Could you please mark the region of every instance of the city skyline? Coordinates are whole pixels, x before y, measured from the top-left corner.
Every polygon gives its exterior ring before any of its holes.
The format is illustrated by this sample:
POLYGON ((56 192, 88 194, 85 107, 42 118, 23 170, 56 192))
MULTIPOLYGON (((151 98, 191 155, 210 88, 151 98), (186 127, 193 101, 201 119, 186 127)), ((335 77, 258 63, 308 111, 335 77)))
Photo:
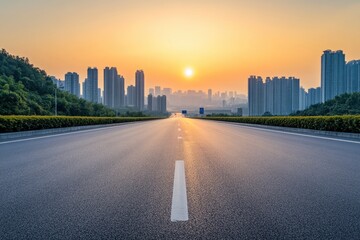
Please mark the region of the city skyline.
MULTIPOLYGON (((323 96, 326 100, 334 98, 336 96, 346 92, 349 93, 360 91, 360 84, 358 81, 360 69, 360 60, 347 59, 343 50, 332 50, 328 49, 323 51, 321 58, 321 64, 320 64, 322 71, 319 86, 308 88, 308 90, 317 88, 328 89, 327 97, 323 96), (332 76, 336 76, 333 80, 332 76)), ((204 92, 204 89, 175 89, 167 87, 167 85, 161 89, 163 87, 155 83, 155 85, 150 86, 145 94, 160 95, 160 94, 169 95, 173 92, 194 91, 204 92)), ((82 83, 82 87, 79 95, 84 95, 84 86, 86 86, 86 82, 89 78, 89 70, 93 69, 89 66, 88 69, 87 77, 82 83)), ((68 74, 77 74, 77 80, 81 83, 78 72, 67 72, 64 77, 65 81, 68 74)), ((208 95, 213 92, 211 86, 207 86, 208 95)), ((238 92, 235 90, 228 89, 221 91, 217 91, 220 93, 231 91, 238 92)), ((92 70, 96 70, 96 84, 98 83, 98 78, 97 69, 96 67, 92 70)), ((106 83, 106 75, 104 70, 103 82, 106 83)), ((141 71, 143 76, 143 70, 136 70, 135 79, 137 78, 137 72, 141 71)), ((119 75, 124 83, 125 85, 125 80, 123 76, 119 75)), ((58 79, 54 76, 50 76, 55 79, 61 80, 61 78, 58 79)), ((117 67, 111 67, 115 69, 117 74, 117 67)), ((325 90, 320 94, 325 95, 325 90)), ((103 69, 105 70, 109 68, 108 66, 103 69)), ((303 85, 299 86, 305 89, 303 85)), ((269 74, 267 78, 270 78, 269 74)), ((280 76, 284 78, 284 75, 280 76)), ((143 91, 145 92, 145 86, 143 91)), ((272 76, 276 78, 277 76, 272 76)), ((95 89, 97 89, 97 85, 96 86, 95 89)), ((240 94, 247 95, 242 93, 240 94)), ((135 84, 136 86, 136 79, 135 84)))
POLYGON ((324 51, 321 57, 321 82, 320 87, 310 88, 306 91, 304 87, 300 84, 300 80, 293 77, 286 78, 284 77, 279 78, 275 77, 271 78, 267 77, 265 81, 259 76, 250 76, 248 80, 248 107, 250 116, 273 115, 288 115, 299 110, 303 110, 314 104, 320 103, 324 103, 335 98, 345 93, 352 93, 359 92, 360 80, 360 60, 351 60, 347 61, 345 53, 341 50, 337 50, 333 51, 329 49, 324 51))
MULTIPOLYGON (((297 76, 302 80, 302 84, 306 89, 319 86, 321 80, 320 55, 326 49, 341 49, 346 52, 348 59, 360 59, 360 34, 356 23, 360 21, 360 3, 354 0, 338 1, 272 1, 271 4, 265 1, 200 1, 196 3, 188 1, 170 1, 165 3, 161 1, 127 1, 119 3, 112 1, 98 3, 94 1, 62 2, 37 1, 10 1, 2 3, 0 11, 1 31, 7 33, 0 39, 0 46, 13 54, 28 57, 35 66, 46 70, 48 74, 61 79, 66 72, 77 72, 80 76, 80 82, 85 80, 87 66, 93 66, 102 69, 108 66, 116 66, 126 80, 128 85, 135 84, 133 73, 136 69, 144 69, 147 75, 147 86, 161 85, 176 89, 200 89, 205 90, 209 87, 222 91, 230 89, 243 93, 247 93, 247 79, 249 75, 276 76, 297 76), (185 76, 184 71, 188 68, 193 69, 194 75, 190 77, 185 76), (16 14, 17 21, 6 21, 16 14)), ((103 88, 103 83, 99 80, 99 87, 103 88)))
MULTIPOLYGON (((166 85, 160 85, 155 82, 149 86, 144 88, 145 95, 150 93, 153 95, 165 95, 177 92, 181 92, 185 93, 189 91, 204 92, 208 92, 210 89, 213 94, 219 93, 234 92, 244 96, 248 93, 243 93, 233 89, 224 88, 224 90, 216 89, 209 87, 205 89, 187 88, 189 89, 178 89, 169 87, 166 85)), ((80 87, 80 96, 86 99, 85 95, 85 91, 86 82, 88 78, 81 80, 80 75, 77 71, 73 72, 68 72, 63 75, 60 79, 55 76, 49 76, 55 80, 64 82, 67 74, 71 73, 72 74, 77 74, 78 79, 80 87)), ((101 75, 97 74, 97 84, 99 85, 98 89, 102 90, 101 92, 105 91, 104 83, 106 78, 104 73, 101 75), (101 84, 104 87, 100 87, 101 84)), ((136 81, 132 81, 129 83, 127 79, 125 79, 119 72, 120 76, 124 82, 124 86, 134 86, 136 81)), ((117 74, 117 67, 111 67, 107 66, 103 69, 111 68, 116 69, 117 74)), ((92 69, 99 69, 96 67, 92 68, 88 66, 87 70, 92 69)), ((127 90, 124 92, 126 93, 129 91, 127 90)), ((100 97, 103 97, 102 93, 100 97)), ((104 72, 103 70, 99 73, 104 72)))
MULTIPOLYGON (((221 107, 222 111, 226 111, 237 112, 241 107, 241 112, 253 116, 257 116, 265 114, 284 115, 288 115, 299 110, 303 110, 312 105, 332 99, 344 93, 348 93, 359 92, 360 80, 360 60, 347 60, 345 54, 342 50, 332 50, 328 49, 323 51, 321 58, 322 77, 320 86, 306 89, 300 84, 300 79, 295 77, 283 77, 285 76, 266 77, 265 81, 259 76, 251 75, 248 80, 248 110, 244 109, 242 94, 238 94, 237 91, 224 91, 226 92, 215 91, 214 96, 210 87, 207 91, 199 90, 190 90, 182 91, 156 85, 148 88, 149 95, 144 106, 145 84, 145 76, 143 70, 137 70, 135 73, 136 82, 134 87, 133 85, 128 86, 128 90, 125 95, 125 82, 124 78, 117 74, 116 68, 112 67, 111 70, 115 70, 114 76, 122 77, 121 90, 117 91, 115 85, 111 87, 112 91, 121 92, 123 101, 112 101, 119 102, 119 106, 110 105, 106 103, 106 96, 104 102, 108 107, 117 108, 127 106, 132 106, 141 111, 146 109, 146 103, 148 110, 153 111, 153 106, 157 107, 153 103, 153 97, 164 95, 169 98, 169 105, 172 110, 180 111, 183 107, 190 108, 195 108, 200 106, 212 109, 221 107), (213 96, 217 102, 212 102, 213 96)), ((73 81, 68 81, 68 84, 65 83, 65 90, 76 93, 77 89, 73 90, 73 81)), ((110 70, 108 67, 104 69, 104 81, 106 87, 106 70, 110 70)), ((65 78, 69 75, 78 75, 75 73, 66 73, 65 78)), ((159 100, 154 100, 156 104, 160 106, 159 100)), ((104 96, 105 96, 107 91, 105 87, 104 96)))
POLYGON ((68 72, 65 76, 66 81, 51 76, 52 80, 60 90, 65 90, 79 97, 94 103, 100 103, 112 109, 121 109, 132 108, 141 111, 147 110, 154 113, 158 112, 163 114, 169 107, 172 111, 179 111, 184 108, 186 108, 192 111, 200 106, 206 107, 207 109, 213 111, 232 112, 237 111, 237 108, 245 106, 246 99, 246 95, 233 91, 221 91, 210 89, 206 91, 189 89, 184 91, 182 90, 174 90, 171 88, 159 86, 150 87, 145 93, 145 75, 143 70, 136 70, 135 76, 138 80, 135 85, 126 85, 123 77, 118 72, 116 67, 107 67, 103 70, 105 87, 103 91, 99 88, 97 88, 99 79, 98 74, 98 68, 88 67, 88 76, 82 84, 82 91, 79 92, 79 78, 77 72, 68 72), (145 97, 140 97, 143 93, 145 97), (161 100, 157 98, 162 96, 161 100))

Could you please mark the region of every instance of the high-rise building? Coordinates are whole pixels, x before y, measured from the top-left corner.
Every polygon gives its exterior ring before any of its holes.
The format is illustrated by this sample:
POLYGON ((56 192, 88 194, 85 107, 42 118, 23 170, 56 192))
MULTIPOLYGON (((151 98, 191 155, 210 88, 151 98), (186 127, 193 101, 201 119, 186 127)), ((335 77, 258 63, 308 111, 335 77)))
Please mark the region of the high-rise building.
POLYGON ((167 113, 167 99, 166 95, 153 96, 152 94, 149 94, 147 98, 148 105, 147 106, 148 111, 160 113, 164 114, 167 113))
POLYGON ((148 104, 147 105, 148 111, 151 111, 149 112, 153 111, 153 95, 151 94, 149 94, 147 100, 148 104))
POLYGON ((161 95, 158 95, 156 98, 157 112, 162 112, 161 105, 161 95))
POLYGON ((115 104, 114 103, 114 82, 118 74, 117 75, 117 70, 116 68, 112 68, 106 67, 104 70, 104 105, 109 106, 107 107, 113 108, 115 104))
POLYGON ((170 88, 165 88, 162 90, 162 94, 168 96, 170 96, 172 93, 172 89, 170 88))
POLYGON ((299 99, 299 110, 303 110, 307 108, 307 102, 306 104, 307 94, 304 88, 302 87, 300 88, 299 99))
POLYGON ((291 94, 292 94, 291 87, 291 82, 286 79, 285 77, 281 77, 280 79, 281 85, 281 98, 280 107, 281 111, 279 115, 287 115, 291 113, 292 109, 292 104, 291 99, 292 101, 291 94))
POLYGON ((101 102, 104 106, 104 90, 102 90, 102 92, 101 97, 102 95, 101 99, 102 101, 101 102))
POLYGON ((160 103, 161 107, 161 111, 159 112, 163 113, 166 113, 167 111, 167 99, 166 95, 162 95, 164 96, 161 96, 161 105, 160 103))
POLYGON ((113 88, 113 96, 114 108, 120 108, 125 106, 125 83, 124 83, 125 81, 123 77, 124 76, 118 75, 115 78, 113 88))
POLYGON ((78 97, 80 97, 80 89, 79 76, 77 73, 73 72, 74 73, 69 72, 65 74, 65 91, 66 91, 78 97))
POLYGON ((128 106, 134 107, 135 106, 136 98, 136 90, 135 86, 131 85, 127 87, 126 104, 128 106))
POLYGON ((268 76, 265 81, 265 112, 274 113, 274 86, 273 82, 268 76))
POLYGON ((144 77, 145 79, 143 70, 137 70, 135 74, 135 79, 136 97, 136 102, 135 107, 140 111, 144 110, 144 90, 145 88, 144 77))
POLYGON ((348 62, 346 65, 346 83, 347 87, 346 92, 349 93, 360 92, 360 60, 355 60, 348 62))
POLYGON ((311 106, 312 105, 317 104, 321 102, 321 91, 320 87, 316 88, 312 88, 308 89, 307 102, 307 107, 311 106))
POLYGON ((155 93, 154 88, 149 88, 149 94, 153 95, 154 97, 155 93))
POLYGON ((286 115, 290 114, 299 110, 300 106, 300 101, 299 103, 300 97, 300 80, 296 78, 292 77, 291 77, 287 80, 291 82, 291 111, 288 113, 286 115))
POLYGON ((212 100, 212 89, 208 89, 208 101, 211 102, 212 100))
POLYGON ((101 104, 103 103, 101 92, 101 88, 98 88, 98 103, 102 103, 101 104))
POLYGON ((325 50, 321 58, 321 101, 324 102, 331 99, 335 98, 335 96, 342 94, 346 91, 347 88, 345 78, 345 57, 344 53, 340 50, 337 51, 325 50))
POLYGON ((83 85, 83 96, 86 100, 92 102, 97 103, 99 102, 98 91, 98 69, 89 67, 87 70, 87 77, 84 82, 83 85))
POLYGON ((58 79, 54 76, 52 76, 50 77, 53 82, 57 87, 59 90, 65 90, 65 81, 58 79))
POLYGON ((158 112, 158 104, 157 99, 158 97, 153 96, 152 103, 152 111, 154 112, 158 112))
POLYGON ((300 90, 300 80, 296 78, 292 77, 288 78, 282 77, 281 78, 275 77, 271 80, 271 79, 267 77, 264 84, 261 77, 251 76, 248 80, 248 93, 249 115, 252 116, 260 116, 267 112, 273 115, 288 115, 299 110, 300 90))
POLYGON ((249 116, 258 116, 262 115, 265 111, 264 102, 264 91, 263 82, 261 77, 251 76, 248 80, 248 98, 249 112, 249 116))
POLYGON ((283 90, 280 78, 276 77, 272 78, 274 91, 273 98, 273 106, 274 112, 271 112, 272 115, 281 115, 282 109, 281 104, 282 106, 282 90, 283 90))
POLYGON ((120 75, 119 77, 120 81, 120 107, 125 107, 125 79, 124 77, 120 75))
POLYGON ((125 104, 125 81, 123 77, 119 75, 118 74, 117 69, 114 67, 111 68, 107 67, 104 70, 104 104, 109 107, 114 108, 120 108, 124 106, 125 104))
POLYGON ((87 79, 85 79, 82 83, 82 93, 81 97, 85 99, 86 99, 87 94, 86 89, 86 85, 87 79))
POLYGON ((161 95, 161 87, 159 86, 155 86, 155 96, 157 96, 161 95))

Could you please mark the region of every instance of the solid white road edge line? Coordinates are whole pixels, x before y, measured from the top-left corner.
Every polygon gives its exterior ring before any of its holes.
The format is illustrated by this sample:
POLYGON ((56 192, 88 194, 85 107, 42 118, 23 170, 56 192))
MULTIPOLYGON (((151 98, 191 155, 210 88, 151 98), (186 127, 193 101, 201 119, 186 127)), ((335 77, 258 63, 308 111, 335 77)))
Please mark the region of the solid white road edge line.
POLYGON ((279 133, 290 135, 301 136, 305 137, 321 139, 328 140, 343 142, 350 143, 360 144, 360 141, 356 141, 341 139, 328 137, 314 136, 316 135, 303 134, 299 133, 287 132, 279 130, 275 130, 267 129, 256 127, 252 127, 248 126, 238 125, 239 126, 244 127, 242 128, 255 129, 261 131, 263 131, 279 133))
POLYGON ((171 212, 171 220, 172 222, 183 221, 187 221, 189 220, 188 213, 187 198, 186 185, 185 174, 184 161, 180 160, 176 160, 175 165, 174 182, 173 189, 172 201, 171 212))
POLYGON ((109 127, 101 127, 93 129, 85 130, 80 130, 71 132, 54 134, 42 136, 37 137, 27 138, 15 140, 8 141, 4 142, 0 142, 0 145, 5 144, 20 142, 33 140, 47 138, 55 137, 60 136, 77 134, 82 133, 97 131, 109 129, 121 127, 126 125, 127 124, 123 124, 121 125, 109 127))

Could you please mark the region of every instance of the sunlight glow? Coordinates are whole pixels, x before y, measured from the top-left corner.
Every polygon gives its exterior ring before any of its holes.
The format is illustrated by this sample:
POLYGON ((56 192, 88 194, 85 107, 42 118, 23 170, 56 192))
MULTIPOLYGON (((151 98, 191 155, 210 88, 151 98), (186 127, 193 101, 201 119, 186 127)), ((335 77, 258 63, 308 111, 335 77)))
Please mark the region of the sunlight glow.
POLYGON ((192 77, 194 73, 192 68, 186 68, 184 72, 185 76, 188 78, 192 77))

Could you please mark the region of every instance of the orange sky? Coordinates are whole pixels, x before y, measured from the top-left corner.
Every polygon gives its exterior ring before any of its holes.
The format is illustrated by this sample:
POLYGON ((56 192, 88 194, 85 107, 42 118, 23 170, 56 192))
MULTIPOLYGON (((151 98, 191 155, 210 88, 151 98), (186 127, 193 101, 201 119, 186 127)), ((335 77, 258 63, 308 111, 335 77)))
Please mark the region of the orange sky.
POLYGON ((136 68, 145 70, 146 88, 158 85, 175 89, 193 89, 236 90, 243 93, 247 93, 247 79, 249 75, 272 76, 295 76, 301 78, 301 85, 307 88, 320 85, 320 57, 324 49, 344 50, 347 60, 360 59, 360 1, 356 0, 302 0, 245 1, 237 0, 177 1, 149 0, 143 1, 135 0, 129 1, 107 0, 102 1, 38 0, 0 0, 0 48, 4 48, 12 54, 28 57, 33 64, 62 79, 67 71, 79 72, 82 81, 86 76, 87 66, 96 66, 100 70, 99 85, 103 85, 103 67, 114 65, 125 78, 126 85, 133 84, 136 68), (188 66, 194 68, 195 74, 190 80, 185 78, 183 71, 188 66))

